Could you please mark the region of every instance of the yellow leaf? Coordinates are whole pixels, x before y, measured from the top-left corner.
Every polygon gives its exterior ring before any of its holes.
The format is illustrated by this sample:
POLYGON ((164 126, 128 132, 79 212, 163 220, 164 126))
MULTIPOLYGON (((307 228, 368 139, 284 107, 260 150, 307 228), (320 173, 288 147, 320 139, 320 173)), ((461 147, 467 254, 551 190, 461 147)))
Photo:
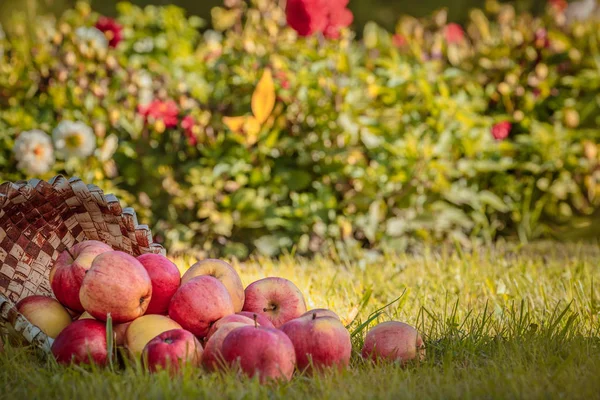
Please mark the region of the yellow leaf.
POLYGON ((266 68, 252 96, 251 107, 254 115, 259 124, 263 123, 267 120, 274 108, 276 98, 275 87, 270 69, 266 68))
POLYGON ((244 131, 246 135, 246 144, 250 146, 254 144, 258 141, 258 135, 261 129, 261 125, 257 119, 253 117, 248 117, 245 123, 244 127, 244 131))
POLYGON ((223 117, 223 123, 232 131, 237 133, 241 132, 245 125, 248 118, 250 117, 243 116, 240 116, 236 117, 223 117))

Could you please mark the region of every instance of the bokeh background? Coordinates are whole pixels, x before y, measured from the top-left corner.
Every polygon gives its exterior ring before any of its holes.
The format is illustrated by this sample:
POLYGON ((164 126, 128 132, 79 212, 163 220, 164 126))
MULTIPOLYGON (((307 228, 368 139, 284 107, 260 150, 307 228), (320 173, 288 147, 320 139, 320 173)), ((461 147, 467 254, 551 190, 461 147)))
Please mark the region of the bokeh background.
MULTIPOLYGON (((486 0, 432 0, 410 1, 388 0, 351 0, 349 6, 355 17, 355 28, 362 27, 367 21, 374 21, 391 30, 397 21, 399 15, 406 14, 414 16, 424 16, 439 8, 447 7, 449 20, 457 22, 464 22, 470 8, 483 6, 486 0)), ((0 21, 4 24, 9 24, 11 15, 16 11, 28 13, 46 13, 51 12, 58 15, 65 9, 73 7, 77 0, 0 0, 0 21)), ((199 16, 210 22, 210 8, 223 5, 222 0, 134 0, 130 2, 139 6, 152 5, 176 5, 184 8, 191 14, 199 16)), ((545 0, 519 0, 512 3, 518 11, 530 11, 534 13, 539 13, 544 9, 545 0)), ((115 7, 119 0, 97 0, 91 2, 93 9, 105 15, 116 15, 115 7)))

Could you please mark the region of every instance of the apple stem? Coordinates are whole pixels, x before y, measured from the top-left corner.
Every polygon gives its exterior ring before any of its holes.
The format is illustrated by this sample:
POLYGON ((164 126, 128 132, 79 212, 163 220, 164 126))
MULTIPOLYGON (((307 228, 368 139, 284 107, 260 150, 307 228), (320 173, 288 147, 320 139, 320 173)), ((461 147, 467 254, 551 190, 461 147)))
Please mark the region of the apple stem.
POLYGON ((253 314, 254 324, 255 328, 258 328, 257 315, 256 313, 253 314))
POLYGON ((317 316, 317 314, 315 313, 312 314, 312 319, 315 320, 317 316))

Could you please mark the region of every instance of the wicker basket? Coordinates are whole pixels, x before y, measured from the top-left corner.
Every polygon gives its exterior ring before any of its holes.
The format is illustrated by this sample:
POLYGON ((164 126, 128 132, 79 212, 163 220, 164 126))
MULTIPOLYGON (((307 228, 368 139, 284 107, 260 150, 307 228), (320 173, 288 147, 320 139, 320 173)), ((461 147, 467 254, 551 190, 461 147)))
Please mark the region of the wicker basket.
POLYGON ((10 331, 19 335, 31 344, 48 352, 53 341, 15 310, 14 304, 22 298, 35 294, 53 296, 48 279, 49 272, 54 261, 63 250, 85 240, 95 239, 111 245, 114 249, 126 252, 135 256, 146 253, 165 253, 163 247, 154 243, 149 228, 145 225, 138 225, 134 209, 121 207, 117 198, 112 195, 105 195, 97 186, 84 184, 79 178, 68 179, 58 176, 47 182, 35 179, 13 183, 7 182, 0 185, 0 333, 5 334, 10 331))

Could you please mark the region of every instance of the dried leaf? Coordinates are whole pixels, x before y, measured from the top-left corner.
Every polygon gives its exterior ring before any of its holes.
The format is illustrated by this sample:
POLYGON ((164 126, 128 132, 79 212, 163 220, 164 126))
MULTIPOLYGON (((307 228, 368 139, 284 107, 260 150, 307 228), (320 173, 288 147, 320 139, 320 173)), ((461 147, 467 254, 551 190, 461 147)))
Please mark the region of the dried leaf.
POLYGON ((259 124, 263 123, 267 120, 274 108, 276 98, 275 87, 270 69, 265 69, 263 75, 258 83, 256 88, 252 96, 251 107, 254 115, 259 124))

